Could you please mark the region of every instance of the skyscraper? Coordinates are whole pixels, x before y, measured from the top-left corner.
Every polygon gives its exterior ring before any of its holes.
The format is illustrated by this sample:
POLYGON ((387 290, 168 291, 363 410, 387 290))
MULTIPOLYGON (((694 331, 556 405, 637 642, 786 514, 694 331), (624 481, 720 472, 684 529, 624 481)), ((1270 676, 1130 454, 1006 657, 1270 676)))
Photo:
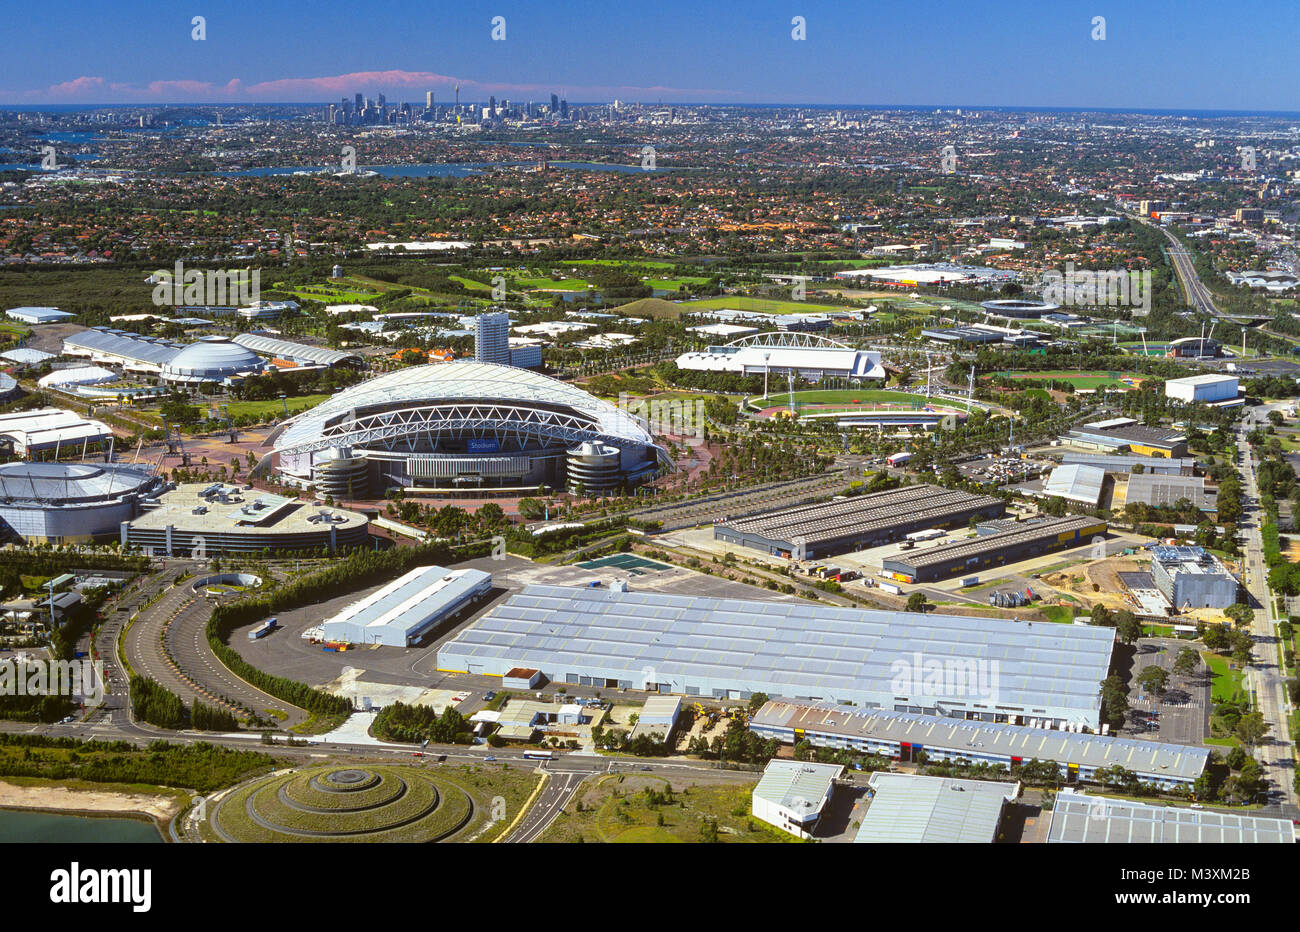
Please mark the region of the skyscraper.
POLYGON ((568 118, 568 108, 567 99, 560 101, 560 114, 562 118, 568 118))
POLYGON ((433 91, 427 91, 426 94, 425 110, 432 110, 434 106, 434 102, 435 96, 433 91))
POLYGON ((551 94, 550 98, 551 102, 550 108, 552 113, 557 113, 559 109, 559 99, 557 94, 551 94))
POLYGON ((498 311, 480 314, 475 317, 475 360, 481 362, 488 362, 509 365, 511 361, 508 335, 510 323, 508 313, 498 311))
POLYGON ((354 111, 358 113, 364 108, 364 99, 362 93, 356 93, 354 100, 354 111))

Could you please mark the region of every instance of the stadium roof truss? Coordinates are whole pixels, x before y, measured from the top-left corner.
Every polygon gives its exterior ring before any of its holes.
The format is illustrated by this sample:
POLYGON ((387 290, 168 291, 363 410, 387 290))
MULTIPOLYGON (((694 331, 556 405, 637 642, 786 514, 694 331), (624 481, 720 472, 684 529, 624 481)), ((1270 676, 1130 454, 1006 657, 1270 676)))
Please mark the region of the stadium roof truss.
POLYGON ((802 331, 774 331, 743 336, 726 344, 732 346, 796 347, 800 348, 825 347, 853 349, 848 345, 818 334, 802 331))

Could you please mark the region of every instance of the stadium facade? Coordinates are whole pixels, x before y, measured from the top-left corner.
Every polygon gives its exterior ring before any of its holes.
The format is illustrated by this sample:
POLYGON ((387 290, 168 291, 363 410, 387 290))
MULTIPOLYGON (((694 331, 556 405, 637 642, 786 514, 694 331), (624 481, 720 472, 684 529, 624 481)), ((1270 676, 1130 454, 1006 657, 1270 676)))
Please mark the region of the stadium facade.
POLYGON ((298 485, 313 485, 319 493, 360 495, 392 488, 527 488, 564 486, 571 465, 586 472, 598 466, 602 488, 635 484, 653 477, 661 467, 672 467, 667 452, 655 443, 645 421, 576 387, 528 370, 500 364, 457 361, 395 370, 352 387, 289 422, 273 436, 275 469, 285 480, 298 485), (591 444, 598 445, 600 463, 591 462, 591 444))
POLYGON ((0 525, 7 535, 21 537, 25 542, 58 544, 88 541, 116 533, 121 522, 135 518, 143 504, 151 501, 165 489, 165 482, 151 468, 107 463, 10 462, 0 466, 0 525))

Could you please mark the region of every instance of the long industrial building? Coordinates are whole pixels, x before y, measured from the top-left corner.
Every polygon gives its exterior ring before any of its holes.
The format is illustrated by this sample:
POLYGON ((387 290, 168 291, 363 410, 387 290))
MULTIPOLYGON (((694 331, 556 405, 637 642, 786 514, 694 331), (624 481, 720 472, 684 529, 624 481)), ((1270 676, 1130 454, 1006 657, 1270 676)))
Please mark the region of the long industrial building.
POLYGON ((155 376, 167 382, 196 385, 206 382, 223 382, 262 372, 267 366, 256 353, 223 336, 205 336, 190 344, 181 344, 169 340, 96 326, 63 339, 63 355, 90 359, 94 364, 119 367, 125 371, 155 376))
POLYGON ((805 505, 727 521, 714 526, 714 538, 786 558, 802 552, 804 558, 813 558, 888 543, 917 530, 967 523, 971 517, 987 519, 1000 517, 1006 509, 1001 499, 921 484, 819 504, 805 505))
POLYGON ((796 600, 771 602, 685 596, 660 593, 530 585, 494 608, 438 651, 439 670, 500 677, 515 667, 538 669, 553 682, 743 700, 758 692, 785 698, 848 702, 864 707, 999 721, 1031 717, 1046 722, 1079 722, 1096 729, 1099 723, 1098 685, 1108 674, 1114 639, 1113 629, 1000 619, 865 610, 822 605, 796 600), (939 663, 939 679, 929 675, 939 663))
POLYGON ((1296 829, 1290 820, 1247 814, 1226 813, 1173 806, 1152 805, 1128 800, 1096 797, 1069 789, 1059 792, 1053 804, 1047 839, 1047 843, 1199 843, 1222 844, 1260 843, 1296 843, 1296 829))
POLYGON ((1112 453, 1125 451, 1145 456, 1171 458, 1182 458, 1187 456, 1188 450, 1185 436, 1179 431, 1141 425, 1134 419, 1122 417, 1084 424, 1070 430, 1062 439, 1066 442, 1079 447, 1112 453))
POLYGON ((988 844, 997 841, 1005 807, 1019 795, 1020 784, 1014 783, 885 772, 872 773, 868 783, 874 792, 866 812, 862 816, 854 843, 988 844))
POLYGON ((749 726, 755 734, 793 744, 805 740, 817 746, 877 754, 902 761, 916 761, 922 752, 929 761, 964 761, 1011 767, 1034 760, 1056 762, 1067 780, 1091 780, 1097 770, 1117 765, 1160 787, 1190 786, 1208 765, 1209 749, 1044 727, 1044 719, 1036 714, 1011 716, 1022 723, 964 721, 948 717, 829 704, 771 700, 752 717, 749 726))
POLYGON ((1171 506, 1185 499, 1202 511, 1217 512, 1217 487, 1207 487, 1205 477, 1163 475, 1143 473, 1131 475, 1127 482, 1124 501, 1128 503, 1141 503, 1157 506, 1171 506))
POLYGON ((825 337, 807 334, 779 333, 765 333, 742 337, 723 346, 710 346, 704 351, 689 352, 677 357, 676 364, 680 369, 775 377, 783 380, 788 376, 812 382, 830 378, 883 382, 886 376, 880 353, 855 349, 825 337))
POLYGON ((323 623, 323 633, 326 640, 358 644, 379 644, 398 647, 406 647, 417 642, 424 634, 488 593, 491 588, 491 574, 475 569, 450 570, 436 565, 417 568, 346 608, 323 623))
POLYGON ((344 365, 358 367, 363 363, 362 357, 355 353, 293 342, 258 333, 242 333, 234 336, 232 342, 268 359, 278 368, 295 368, 328 367, 344 365))
POLYGON ((540 485, 562 487, 572 471, 588 482, 623 486, 642 482, 672 465, 666 450, 657 445, 645 421, 572 385, 513 366, 466 361, 403 368, 355 385, 292 420, 273 436, 276 468, 290 482, 313 485, 319 493, 365 495, 369 490, 485 487, 535 490, 540 485))
POLYGON ((196 550, 212 554, 228 552, 237 553, 328 551, 360 546, 367 542, 369 521, 362 515, 336 508, 315 508, 296 499, 219 484, 189 483, 164 494, 152 508, 120 526, 120 544, 152 549, 155 554, 190 554, 196 550))
POLYGON ((904 582, 932 581, 1003 565, 1087 542, 1094 536, 1106 534, 1107 523, 1091 517, 1075 516, 1040 520, 1032 519, 1005 530, 963 541, 899 553, 883 560, 882 569, 904 582))
POLYGON ((1099 468, 1108 473, 1128 475, 1134 474, 1134 467, 1141 467, 1143 473, 1156 475, 1193 476, 1198 461, 1194 457, 1168 458, 1149 457, 1119 454, 1084 453, 1068 451, 1063 453, 1061 462, 1063 466, 1075 465, 1099 468))

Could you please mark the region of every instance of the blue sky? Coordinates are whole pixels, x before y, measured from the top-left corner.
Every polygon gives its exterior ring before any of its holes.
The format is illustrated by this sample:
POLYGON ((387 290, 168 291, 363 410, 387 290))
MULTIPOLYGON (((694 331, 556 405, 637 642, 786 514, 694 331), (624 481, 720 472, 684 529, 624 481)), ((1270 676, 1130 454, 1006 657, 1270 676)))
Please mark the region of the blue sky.
POLYGON ((63 0, 15 7, 0 38, 0 104, 330 100, 356 92, 414 101, 433 89, 439 101, 450 100, 455 83, 462 84, 461 99, 546 99, 553 90, 575 101, 710 102, 1300 110, 1300 2, 1269 0, 1241 5, 1201 0, 1010 0, 999 2, 941 0, 814 2, 794 0, 723 3, 676 0, 389 2, 167 2, 63 0), (206 41, 191 40, 191 16, 206 17, 206 41), (491 40, 492 18, 506 18, 506 41, 491 40), (793 16, 806 20, 806 40, 791 39, 793 16), (1095 16, 1105 16, 1106 40, 1092 39, 1095 16))

